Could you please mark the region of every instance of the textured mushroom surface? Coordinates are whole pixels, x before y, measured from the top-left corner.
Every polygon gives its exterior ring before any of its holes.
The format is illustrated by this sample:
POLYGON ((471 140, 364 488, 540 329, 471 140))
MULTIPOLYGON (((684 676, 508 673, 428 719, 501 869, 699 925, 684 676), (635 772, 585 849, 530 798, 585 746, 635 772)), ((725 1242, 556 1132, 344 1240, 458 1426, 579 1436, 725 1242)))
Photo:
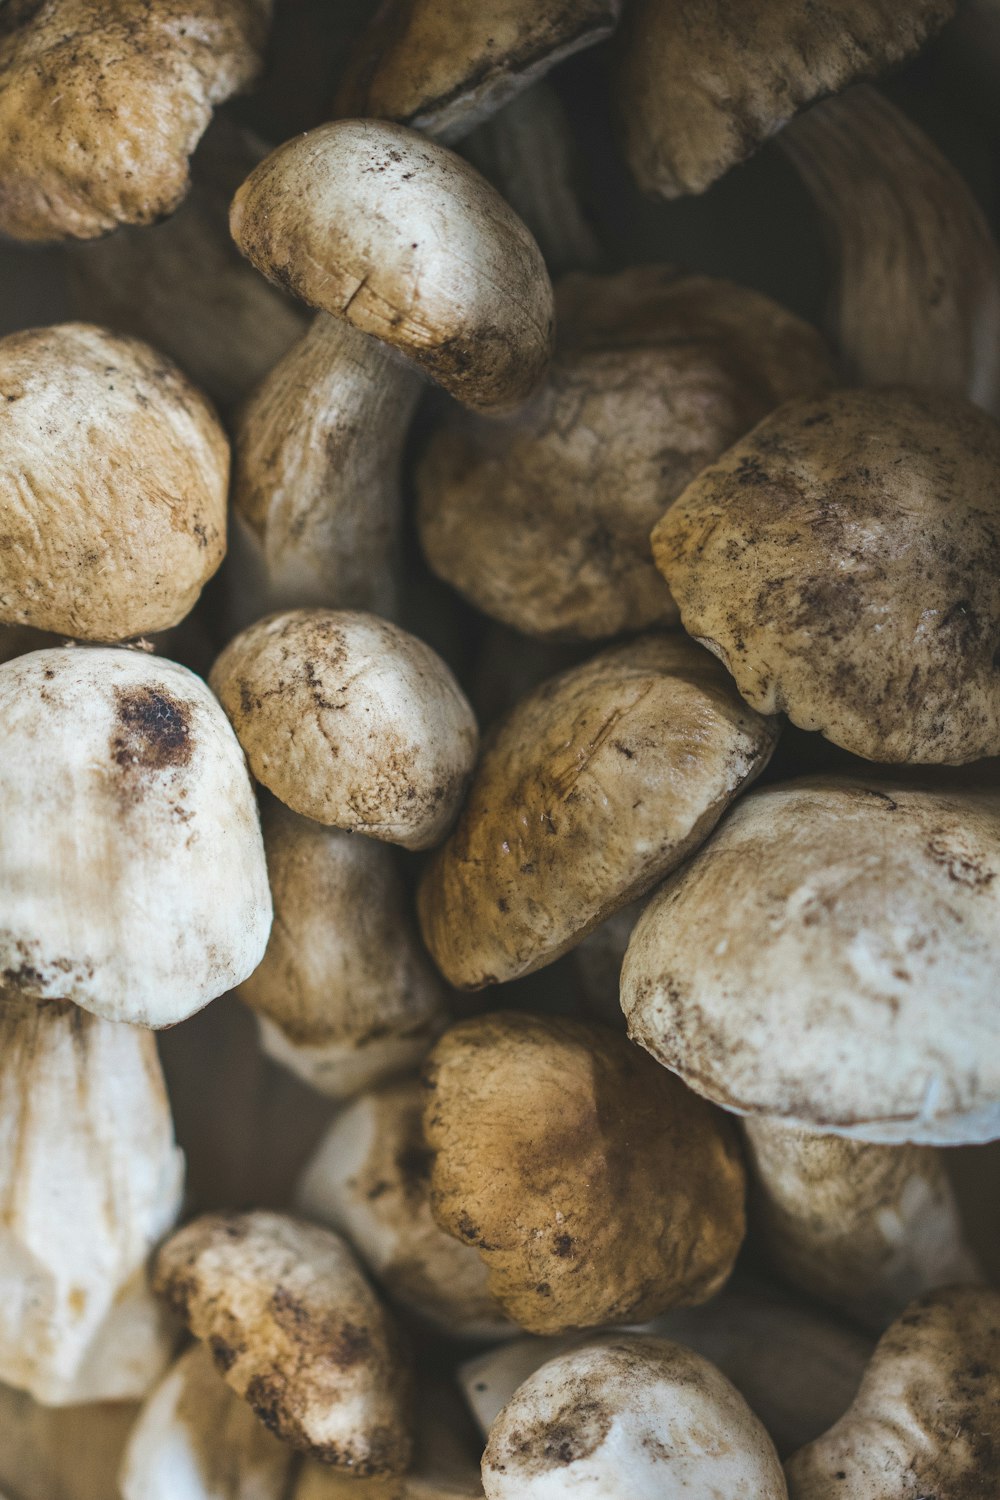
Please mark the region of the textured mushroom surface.
POLYGON ((886 779, 810 778, 756 791, 738 804, 710 842, 654 896, 636 925, 622 970, 621 999, 632 1037, 697 1090, 728 1109, 874 1142, 944 1144, 991 1140, 1000 1130, 1000 1021, 996 1004, 996 976, 1000 953, 1000 793, 886 779))
POLYGON ((0 985, 34 999, 69 999, 100 1016, 152 1026, 173 1025, 247 977, 263 956, 271 921, 271 902, 256 803, 242 751, 224 714, 202 680, 177 664, 135 651, 96 646, 37 651, 0 665, 0 985))
POLYGON ((87 639, 119 640, 172 627, 188 613, 225 553, 229 445, 211 407, 176 367, 145 344, 84 324, 66 324, 12 334, 0 341, 0 503, 4 518, 4 545, 0 552, 0 621, 87 639))
POLYGON ((325 1463, 361 1477, 405 1471, 412 1445, 409 1422, 410 1377, 408 1361, 393 1327, 344 1242, 334 1233, 280 1214, 262 1212, 205 1215, 182 1229, 162 1246, 154 1263, 154 1286, 208 1348, 226 1380, 277 1437, 325 1463))
POLYGON ((504 719, 485 749, 454 833, 427 866, 417 904, 426 943, 450 983, 469 990, 520 976, 554 960, 615 911, 648 890, 704 840, 731 800, 764 768, 776 741, 779 726, 747 709, 716 662, 683 636, 651 635, 608 651, 542 684, 504 719))
POLYGON ((727 666, 744 698, 762 713, 784 712, 802 729, 815 730, 856 755, 881 762, 962 763, 999 753, 1000 743, 1000 428, 973 405, 943 394, 896 390, 838 392, 823 398, 786 404, 695 479, 653 532, 654 558, 670 584, 686 630, 714 651, 727 666))
POLYGON ((508 1314, 529 1331, 543 1333, 653 1316, 670 1306, 703 1302, 721 1287, 731 1270, 744 1233, 742 1161, 731 1125, 617 1034, 595 1024, 502 1011, 458 1024, 443 1035, 425 1065, 424 1135, 432 1152, 431 1203, 435 1219, 453 1235, 478 1249, 489 1271, 488 1288, 508 1314))

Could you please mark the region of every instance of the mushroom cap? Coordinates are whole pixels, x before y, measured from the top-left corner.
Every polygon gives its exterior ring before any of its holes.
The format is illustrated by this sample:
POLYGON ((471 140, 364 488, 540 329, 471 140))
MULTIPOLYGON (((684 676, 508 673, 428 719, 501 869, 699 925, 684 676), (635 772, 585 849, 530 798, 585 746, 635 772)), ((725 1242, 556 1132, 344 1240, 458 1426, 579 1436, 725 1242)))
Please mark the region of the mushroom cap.
POLYGON ((747 709, 716 662, 682 635, 651 635, 611 649, 539 686, 503 720, 485 749, 454 833, 427 866, 417 897, 424 940, 449 982, 464 990, 509 980, 553 962, 608 916, 649 889, 703 841, 734 796, 764 768, 776 742, 778 726, 747 709))
POLYGON ((955 12, 955 0, 825 0, 803 6, 800 0, 681 0, 635 0, 627 10, 619 47, 618 107, 625 150, 634 175, 643 190, 669 197, 700 192, 776 133, 801 107, 858 79, 874 77, 910 55, 955 12))
POLYGON ((552 1500, 565 1495, 587 1500, 658 1500, 689 1495, 696 1500, 786 1500, 787 1492, 779 1459, 767 1432, 734 1387, 712 1364, 687 1348, 666 1340, 621 1334, 594 1342, 546 1363, 520 1387, 494 1423, 482 1462, 486 1500, 552 1500))
POLYGON ((963 400, 940 393, 890 389, 840 392, 783 406, 694 480, 653 532, 653 554, 678 604, 685 629, 721 657, 745 699, 764 714, 784 712, 802 729, 815 730, 856 755, 883 762, 962 763, 1000 752, 1000 430, 987 415, 963 400))
POLYGON ((432 1152, 431 1203, 434 1217, 450 1234, 477 1248, 489 1270, 488 1287, 509 1316, 531 1332, 546 1333, 656 1315, 671 1306, 702 1302, 718 1290, 729 1275, 744 1234, 744 1171, 734 1132, 722 1115, 710 1109, 620 1036, 596 1024, 510 1012, 491 1014, 457 1024, 444 1034, 425 1065, 424 1135, 432 1152))
POLYGON ((267 0, 110 0, 13 0, 3 7, 0 40, 0 231, 19 239, 93 238, 123 223, 149 224, 175 210, 188 189, 188 160, 211 117, 213 107, 252 82, 259 69, 269 7, 267 0))
POLYGON ((319 822, 416 850, 439 843, 454 819, 474 764, 478 742, 475 718, 450 669, 429 646, 392 623, 358 611, 302 610, 272 615, 241 632, 217 659, 209 679, 234 725, 255 776, 291 809, 319 822))
POLYGON ((934 1496, 936 1500, 991 1500, 1000 1468, 1000 1296, 993 1290, 956 1286, 936 1291, 913 1303, 881 1338, 852 1407, 829 1432, 795 1454, 786 1464, 790 1500, 897 1500, 901 1495, 934 1496))
POLYGON ((38 1000, 69 999, 100 1016, 150 1026, 173 1025, 247 977, 264 955, 272 911, 256 802, 243 755, 223 712, 203 681, 175 663, 127 649, 76 647, 32 652, 0 667, 0 980, 12 992, 38 1000))
POLYGON ((282 145, 251 173, 232 201, 231 230, 239 248, 263 274, 309 303, 390 344, 463 403, 484 411, 509 409, 528 397, 540 381, 551 355, 554 321, 552 287, 539 249, 525 225, 486 179, 453 152, 404 127, 376 120, 348 120, 325 125, 282 145))
POLYGON ((756 791, 737 805, 709 843, 654 896, 637 923, 622 970, 621 999, 632 1037, 700 1093, 738 1114, 773 1116, 800 1127, 878 1143, 954 1144, 990 1140, 1000 1133, 1000 1016, 995 999, 1000 949, 1000 792, 939 784, 936 789, 889 779, 810 778, 756 791))
POLYGON ((4 514, 5 544, 0 555, 0 621, 87 639, 119 640, 173 627, 191 610, 208 578, 217 570, 225 551, 229 446, 212 408, 175 366, 144 344, 89 325, 72 323, 11 334, 0 341, 0 398, 4 399, 0 444, 0 506, 4 514))
POLYGON ((160 1249, 154 1263, 153 1286, 206 1344, 225 1379, 277 1437, 323 1462, 361 1477, 404 1472, 411 1454, 409 1365, 393 1326, 344 1242, 336 1234, 281 1214, 259 1212, 204 1215, 176 1233, 160 1249))

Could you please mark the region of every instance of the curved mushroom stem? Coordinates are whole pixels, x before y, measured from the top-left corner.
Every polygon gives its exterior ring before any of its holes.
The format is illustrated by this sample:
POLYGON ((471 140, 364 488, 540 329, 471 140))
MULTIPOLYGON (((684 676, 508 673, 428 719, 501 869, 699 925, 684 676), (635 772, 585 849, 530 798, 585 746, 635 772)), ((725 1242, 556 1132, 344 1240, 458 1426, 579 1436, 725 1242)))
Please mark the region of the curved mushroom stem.
POLYGON ((797 118, 778 138, 823 215, 838 270, 829 330, 855 380, 865 384, 905 383, 963 394, 993 414, 1000 413, 1000 253, 985 218, 966 183, 920 129, 874 89, 860 85, 822 103, 797 118))

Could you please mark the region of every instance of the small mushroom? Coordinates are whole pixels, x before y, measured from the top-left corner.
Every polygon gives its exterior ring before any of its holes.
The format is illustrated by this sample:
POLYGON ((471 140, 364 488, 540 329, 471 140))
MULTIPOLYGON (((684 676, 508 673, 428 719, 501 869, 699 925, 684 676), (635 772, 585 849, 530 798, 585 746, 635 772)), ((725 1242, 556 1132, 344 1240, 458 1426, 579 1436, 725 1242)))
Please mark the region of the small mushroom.
POLYGON ((786 1465, 790 1500, 895 1500, 904 1495, 925 1496, 940 1500, 990 1500, 1000 1468, 1000 1295, 991 1290, 961 1287, 938 1290, 913 1303, 881 1338, 854 1404, 832 1429, 794 1455, 786 1465))
POLYGON ((257 809, 243 754, 219 705, 201 680, 178 664, 127 649, 74 647, 33 652, 0 666, 0 980, 11 993, 36 1000, 69 999, 100 1016, 151 1026, 171 1026, 246 978, 263 956, 271 921, 271 903, 257 809))
POLYGON ((285 1442, 327 1464, 361 1478, 405 1472, 410 1456, 410 1367, 393 1325, 361 1274, 349 1249, 336 1234, 283 1215, 259 1211, 251 1213, 205 1215, 183 1228, 161 1247, 154 1265, 153 1286, 207 1346, 226 1381, 249 1404, 267 1428, 285 1442))
POLYGON ((454 1025, 438 1042, 425 1067, 424 1135, 431 1152, 431 1207, 440 1227, 478 1250, 488 1269, 488 1288, 509 1316, 531 1332, 545 1333, 655 1315, 672 1306, 702 1302, 719 1290, 731 1271, 744 1232, 742 1163, 730 1125, 613 1031, 588 1023, 502 1011, 454 1025))
POLYGON ((67 324, 12 334, 0 341, 0 388, 4 417, 0 446, 0 502, 4 516, 5 544, 0 554, 0 624, 23 625, 78 638, 115 641, 166 629, 186 616, 224 556, 229 458, 228 442, 211 408, 178 369, 146 345, 87 324, 67 324))
POLYGON ((655 894, 634 929, 622 972, 621 999, 631 1037, 700 1093, 735 1112, 874 1143, 956 1144, 990 1140, 1000 1132, 1000 1022, 995 1001, 1000 929, 1000 794, 995 790, 956 786, 939 776, 936 786, 894 780, 815 777, 755 791, 737 805, 711 841, 655 894))
POLYGON ((84 1403, 65 1407, 45 1407, 24 1393, 0 1385, 0 1484, 9 1500, 107 1500, 116 1494, 116 1475, 125 1443, 139 1407, 131 1402, 84 1403))
POLYGON ((465 990, 506 981, 551 963, 612 913, 650 889, 705 839, 728 804, 765 766, 776 741, 777 725, 746 709, 713 659, 681 636, 651 635, 605 652, 541 685, 505 718, 486 747, 455 830, 428 865, 417 896, 421 926, 431 954, 450 983, 465 990))
POLYGON ((93 238, 124 224, 149 224, 176 209, 188 189, 188 160, 211 118, 213 107, 252 83, 259 69, 271 0, 110 0, 8 0, 0 24, 0 231, 19 239, 93 238))
POLYGON ((990 418, 965 401, 942 394, 895 390, 848 391, 784 405, 694 480, 652 533, 654 557, 677 602, 685 629, 723 660, 745 700, 765 715, 785 711, 793 723, 875 762, 963 763, 1000 752, 1000 432, 990 418))

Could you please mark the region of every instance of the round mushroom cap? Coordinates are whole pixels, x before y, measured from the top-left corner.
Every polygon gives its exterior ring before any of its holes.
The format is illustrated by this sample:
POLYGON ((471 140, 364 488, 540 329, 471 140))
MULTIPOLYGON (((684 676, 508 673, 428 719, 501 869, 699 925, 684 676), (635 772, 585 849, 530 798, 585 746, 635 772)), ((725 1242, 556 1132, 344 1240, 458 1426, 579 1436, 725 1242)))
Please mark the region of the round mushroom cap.
POLYGON ((675 0, 633 0, 622 26, 617 88, 621 132, 629 164, 642 190, 670 198, 702 191, 776 133, 802 107, 861 78, 872 78, 908 57, 955 12, 955 0, 821 0, 804 6, 800 0, 675 0))
POLYGON ((172 1026, 246 978, 263 956, 273 913, 256 804, 244 757, 220 707, 202 680, 178 664, 135 651, 96 646, 36 651, 0 666, 0 979, 11 992, 38 1000, 69 999, 102 1017, 151 1026, 172 1026))
POLYGON ((229 445, 213 410, 177 368, 145 344, 83 323, 13 333, 0 341, 0 494, 5 536, 0 555, 0 623, 24 625, 79 638, 113 642, 176 626, 192 608, 225 554, 229 445))
POLYGON ((375 120, 348 120, 325 125, 283 144, 252 172, 234 198, 230 226, 238 247, 263 274, 314 306, 393 346, 463 403, 483 411, 507 410, 531 395, 550 360, 554 326, 553 293, 541 252, 525 225, 492 186, 458 155, 402 126, 375 120))
POLYGON ((912 1304, 881 1338, 853 1405, 830 1431, 799 1451, 786 1464, 790 1500, 898 1500, 903 1494, 945 1500, 992 1500, 1000 1467, 1000 1296, 995 1291, 968 1287, 939 1289, 912 1304))
POLYGON ((703 1500, 786 1500, 787 1492, 780 1461, 766 1430, 731 1383, 708 1361, 670 1340, 623 1335, 593 1342, 549 1362, 523 1383, 493 1424, 481 1469, 487 1500, 553 1500, 566 1495, 585 1500, 658 1500, 686 1496, 703 1500))
POLYGON ((677 623, 678 612, 650 555, 649 532, 666 508, 696 475, 781 401, 828 387, 834 378, 830 358, 817 332, 764 296, 729 283, 646 265, 610 276, 571 274, 556 289, 559 341, 548 379, 535 399, 505 421, 489 420, 453 409, 432 439, 417 472, 420 538, 431 567, 482 611, 530 635, 595 639, 660 623, 677 623))
POLYGON ((424 940, 449 983, 466 990, 509 980, 551 963, 614 912, 648 890, 703 842, 731 800, 763 770, 777 740, 778 724, 748 711, 717 662, 683 636, 651 635, 614 648, 542 684, 503 720, 484 752, 455 830, 427 867, 417 897, 424 940))
POLYGON ((426 644, 390 622, 362 612, 303 609, 269 616, 240 633, 217 659, 209 680, 234 725, 255 776, 291 809, 319 822, 414 849, 429 848, 442 839, 453 821, 474 764, 479 739, 474 716, 450 669, 426 644))
POLYGON ((696 478, 653 531, 653 554, 680 608, 684 628, 723 660, 746 701, 765 714, 784 712, 802 729, 818 730, 834 743, 863 758, 882 762, 963 763, 1000 752, 1000 428, 984 413, 964 400, 935 392, 888 390, 847 391, 783 406, 696 478))
POLYGON ((703 1095, 730 1110, 877 1143, 953 1144, 992 1140, 1000 1131, 1000 1013, 995 1000, 1000 959, 1000 792, 894 781, 810 778, 757 791, 738 803, 712 840, 654 896, 636 925, 621 975, 621 1000, 631 1037, 703 1095))
POLYGON ((430 1206, 441 1227, 478 1250, 489 1271, 488 1288, 510 1317, 531 1332, 545 1333, 654 1316, 669 1307, 702 1302, 719 1290, 731 1271, 744 1234, 744 1170, 735 1134, 728 1122, 619 1035, 596 1024, 510 1012, 491 1014, 457 1024, 444 1034, 425 1065, 424 1135, 432 1153, 430 1206))
POLYGON ((123 223, 150 224, 177 208, 188 188, 188 160, 211 118, 213 107, 250 84, 259 70, 270 0, 119 0, 7 0, 0 25, 0 232, 23 240, 96 237, 123 223))
POLYGON ((359 1477, 405 1472, 411 1454, 409 1364, 393 1326, 339 1235, 280 1214, 261 1212, 204 1215, 176 1233, 159 1250, 154 1265, 153 1286, 209 1348, 216 1365, 230 1385, 277 1437, 323 1462, 359 1477))

